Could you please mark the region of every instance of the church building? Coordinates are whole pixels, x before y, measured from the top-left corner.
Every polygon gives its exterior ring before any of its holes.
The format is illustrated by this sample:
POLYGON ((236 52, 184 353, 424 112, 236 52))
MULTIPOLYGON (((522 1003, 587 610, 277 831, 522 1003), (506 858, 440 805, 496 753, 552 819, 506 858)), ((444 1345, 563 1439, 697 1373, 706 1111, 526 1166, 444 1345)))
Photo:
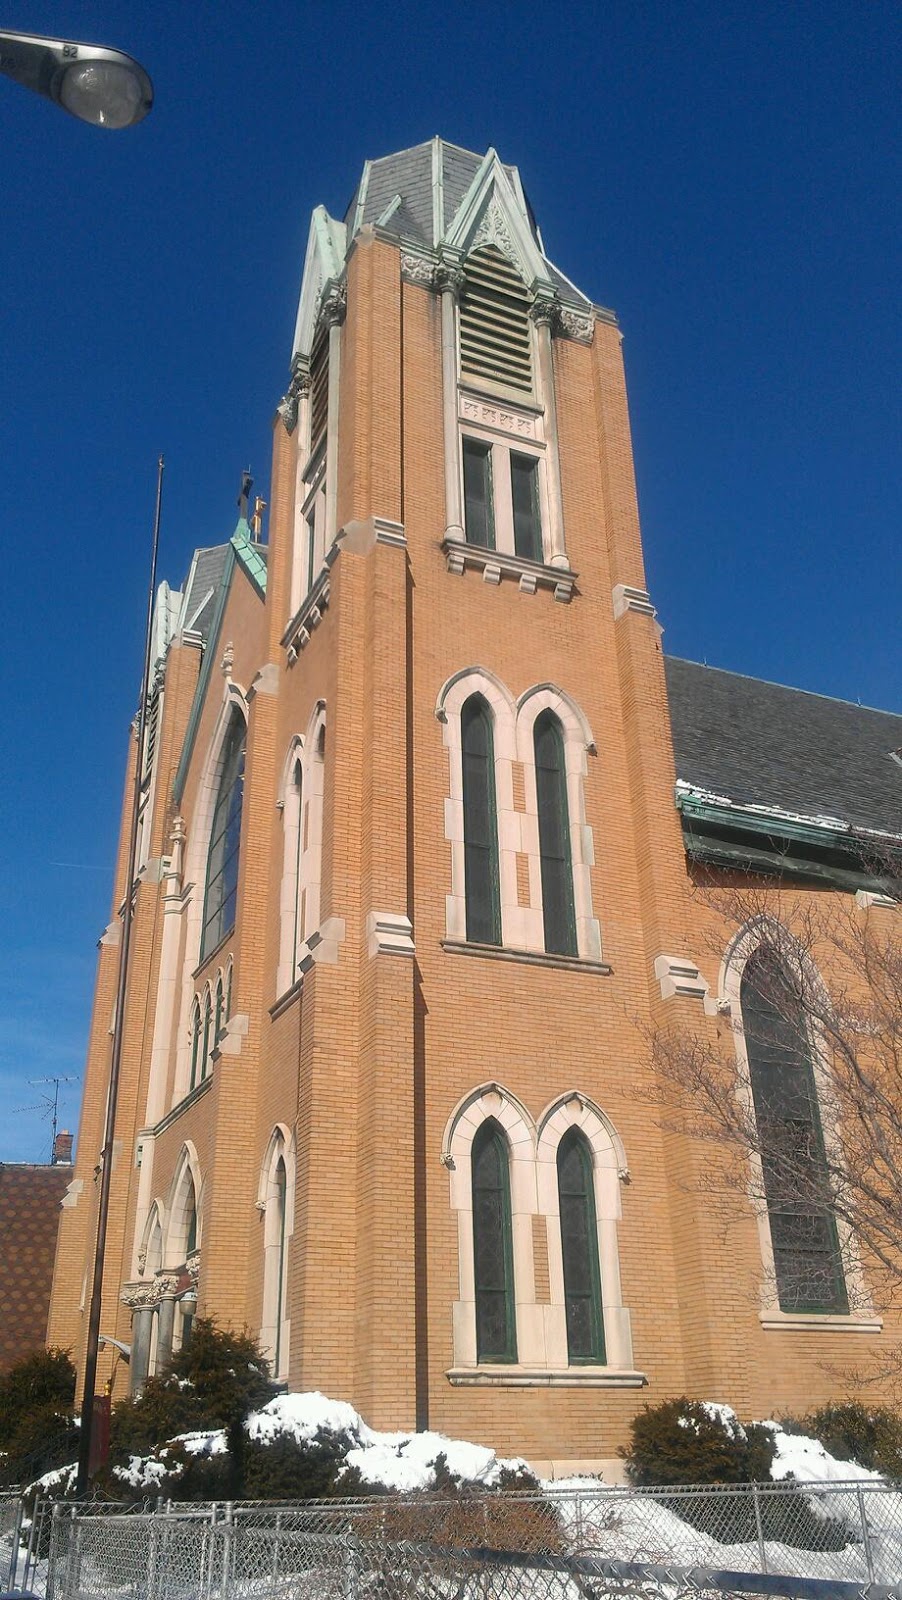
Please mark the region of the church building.
MULTIPOLYGON (((769 1068, 743 1039, 748 964, 775 959, 769 919, 719 931, 699 884, 740 879, 846 905, 860 917, 899 914, 863 858, 860 839, 902 835, 902 718, 666 657, 644 573, 619 326, 550 260, 516 168, 437 139, 367 163, 345 216, 312 213, 287 390, 275 415, 268 525, 244 503, 232 536, 197 549, 182 587, 160 586, 155 613, 154 672, 141 765, 141 826, 101 1331, 131 1347, 115 1393, 161 1369, 200 1313, 254 1332, 283 1384, 351 1401, 375 1428, 430 1428, 526 1457, 541 1472, 618 1471, 617 1452, 639 1407, 681 1394, 727 1401, 748 1417, 803 1410, 836 1392, 838 1367, 879 1357, 900 1330, 829 1217, 800 1216, 765 1182, 726 1241, 702 1181, 712 1153, 660 1114, 650 1039, 700 1033, 721 1047, 739 1092, 756 1096, 769 1068)), ((48 1340, 84 1350, 131 810, 128 781, 111 915, 100 949, 76 1167, 63 1204, 48 1340)), ((792 1061, 809 1176, 831 1134, 801 1031, 792 1061)))

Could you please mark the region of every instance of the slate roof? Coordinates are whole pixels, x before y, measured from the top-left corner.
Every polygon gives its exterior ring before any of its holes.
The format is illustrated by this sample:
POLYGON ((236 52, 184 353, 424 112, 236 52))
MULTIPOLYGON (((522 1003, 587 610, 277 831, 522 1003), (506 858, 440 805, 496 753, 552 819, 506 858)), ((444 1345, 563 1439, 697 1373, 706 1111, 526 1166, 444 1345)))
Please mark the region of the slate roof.
POLYGON ((853 827, 902 835, 902 767, 889 753, 902 749, 902 716, 747 677, 677 658, 666 658, 665 664, 678 780, 738 803, 777 809, 814 819, 836 819, 853 827))
POLYGON ((74 1171, 71 1165, 0 1164, 0 1374, 31 1352, 42 1348, 45 1341, 61 1203, 74 1171))
MULTIPOLYGON (((397 195, 402 202, 384 226, 413 244, 433 249, 433 150, 438 145, 442 182, 444 230, 449 230, 485 156, 442 140, 429 140, 419 145, 369 161, 345 214, 349 241, 362 224, 376 224, 397 195), (356 209, 363 189, 363 202, 359 218, 356 209)), ((549 277, 566 300, 589 304, 587 298, 545 257, 549 277)), ((545 253, 528 199, 525 215, 540 252, 545 253)), ((517 189, 517 168, 502 163, 505 174, 517 189)))
POLYGON ((190 585, 185 594, 181 618, 181 626, 199 632, 205 639, 212 622, 226 558, 227 544, 197 550, 190 578, 190 585))

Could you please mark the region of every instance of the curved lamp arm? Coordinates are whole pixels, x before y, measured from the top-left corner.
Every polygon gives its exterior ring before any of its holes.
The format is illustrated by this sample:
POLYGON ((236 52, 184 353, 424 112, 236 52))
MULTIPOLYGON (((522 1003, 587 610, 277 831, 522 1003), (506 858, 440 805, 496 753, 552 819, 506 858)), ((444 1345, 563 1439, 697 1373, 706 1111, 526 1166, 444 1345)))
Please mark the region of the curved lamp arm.
POLYGON ((94 125, 116 129, 131 126, 144 118, 153 105, 153 88, 149 75, 139 63, 123 52, 110 48, 0 30, 0 72, 29 89, 50 99, 78 118, 94 125))

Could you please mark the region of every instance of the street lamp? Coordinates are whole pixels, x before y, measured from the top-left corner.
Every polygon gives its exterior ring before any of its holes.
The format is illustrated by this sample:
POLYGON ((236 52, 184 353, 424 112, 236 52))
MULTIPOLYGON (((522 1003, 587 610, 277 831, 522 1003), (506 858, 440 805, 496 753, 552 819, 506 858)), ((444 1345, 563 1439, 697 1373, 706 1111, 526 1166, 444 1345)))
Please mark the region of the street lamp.
POLYGON ((0 30, 0 72, 27 88, 52 100, 74 116, 93 125, 115 129, 129 127, 145 117, 153 105, 153 88, 149 75, 141 65, 130 56, 116 49, 0 30))

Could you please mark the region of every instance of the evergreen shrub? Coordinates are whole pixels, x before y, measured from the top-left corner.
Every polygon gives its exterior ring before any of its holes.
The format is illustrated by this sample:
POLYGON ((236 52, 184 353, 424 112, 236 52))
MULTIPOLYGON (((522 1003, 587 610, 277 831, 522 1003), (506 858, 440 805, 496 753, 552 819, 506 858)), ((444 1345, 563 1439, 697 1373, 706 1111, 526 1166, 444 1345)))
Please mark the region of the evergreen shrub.
POLYGON ((22 1359, 0 1377, 0 1487, 24 1483, 68 1461, 77 1449, 77 1430, 74 1419, 76 1373, 67 1350, 50 1349, 35 1352, 22 1359))
POLYGON ((789 1418, 782 1425, 786 1430, 816 1438, 832 1456, 842 1461, 849 1461, 894 1479, 902 1478, 902 1417, 887 1407, 868 1407, 857 1401, 826 1405, 800 1419, 789 1418))

